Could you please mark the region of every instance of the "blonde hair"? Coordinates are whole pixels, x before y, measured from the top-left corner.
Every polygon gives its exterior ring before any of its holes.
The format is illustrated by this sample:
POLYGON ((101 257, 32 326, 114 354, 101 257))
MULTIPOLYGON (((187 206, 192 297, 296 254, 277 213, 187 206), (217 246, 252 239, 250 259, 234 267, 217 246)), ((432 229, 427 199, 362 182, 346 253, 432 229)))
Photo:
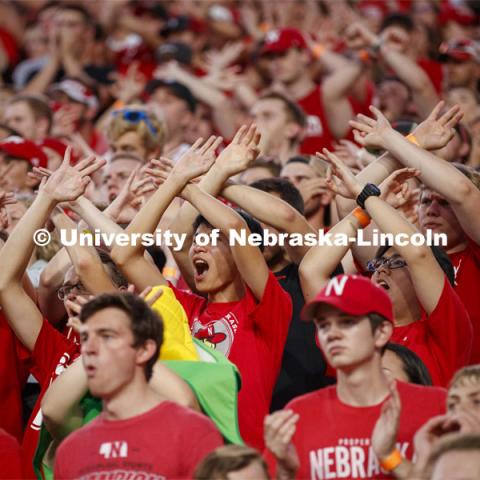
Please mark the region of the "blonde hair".
POLYGON ((166 136, 165 125, 154 113, 148 110, 143 105, 130 105, 121 110, 144 112, 157 133, 153 134, 146 122, 142 120, 135 122, 128 121, 123 115, 116 115, 113 113, 107 131, 108 142, 112 143, 116 141, 125 134, 129 132, 134 132, 139 135, 148 152, 159 149, 160 154, 163 150, 166 136))
POLYGON ((456 387, 463 384, 472 382, 476 383, 480 383, 480 364, 476 364, 478 365, 473 365, 467 366, 457 371, 451 380, 449 385, 449 389, 456 387))

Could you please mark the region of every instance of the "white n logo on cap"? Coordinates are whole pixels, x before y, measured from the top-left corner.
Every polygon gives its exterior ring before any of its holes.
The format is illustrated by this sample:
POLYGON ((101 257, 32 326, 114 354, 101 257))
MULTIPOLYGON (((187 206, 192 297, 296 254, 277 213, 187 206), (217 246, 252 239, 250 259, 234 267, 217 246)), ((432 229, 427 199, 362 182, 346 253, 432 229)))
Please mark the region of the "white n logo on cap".
POLYGON ((335 277, 331 279, 328 283, 326 288, 325 293, 326 296, 330 296, 332 287, 334 291, 336 296, 341 296, 343 293, 348 277, 346 276, 342 276, 344 277, 335 277))

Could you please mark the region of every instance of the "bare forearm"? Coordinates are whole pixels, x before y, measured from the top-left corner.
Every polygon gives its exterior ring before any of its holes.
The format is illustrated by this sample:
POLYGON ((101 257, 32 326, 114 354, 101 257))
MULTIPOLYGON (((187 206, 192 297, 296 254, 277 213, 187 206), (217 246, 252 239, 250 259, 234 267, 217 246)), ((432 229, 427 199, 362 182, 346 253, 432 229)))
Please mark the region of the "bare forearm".
POLYGON ((60 66, 60 62, 57 58, 51 57, 49 61, 45 67, 38 73, 32 79, 23 90, 22 93, 35 94, 40 94, 45 92, 47 88, 52 82, 55 77, 60 66))
MULTIPOLYGON (((401 164, 393 156, 388 153, 385 153, 357 174, 356 177, 362 184, 371 183, 378 185, 397 169, 401 168, 401 164)), ((336 196, 337 203, 337 207, 340 218, 342 218, 347 215, 357 206, 355 200, 347 199, 340 196, 336 196)))
POLYGON ((318 292, 327 282, 330 276, 351 246, 346 242, 336 242, 336 239, 342 237, 348 238, 355 237, 359 226, 358 221, 353 215, 349 215, 339 222, 328 232, 329 236, 332 240, 332 245, 321 245, 310 248, 300 264, 299 271, 304 297, 307 302, 315 296, 318 292))
POLYGON ((74 208, 80 217, 91 227, 105 233, 118 233, 124 230, 110 218, 102 212, 89 200, 82 195, 75 203, 74 208))
POLYGON ((33 240, 33 235, 35 231, 43 227, 44 224, 53 210, 55 203, 51 198, 42 192, 40 192, 31 206, 19 222, 2 249, 0 253, 0 263, 2 267, 0 270, 0 285, 3 286, 11 281, 21 282, 24 273, 30 259, 35 246, 33 240))
POLYGON ((239 215, 221 202, 205 192, 197 186, 190 183, 184 190, 184 196, 200 213, 211 225, 220 230, 220 232, 228 237, 230 230, 239 230, 246 224, 239 215))

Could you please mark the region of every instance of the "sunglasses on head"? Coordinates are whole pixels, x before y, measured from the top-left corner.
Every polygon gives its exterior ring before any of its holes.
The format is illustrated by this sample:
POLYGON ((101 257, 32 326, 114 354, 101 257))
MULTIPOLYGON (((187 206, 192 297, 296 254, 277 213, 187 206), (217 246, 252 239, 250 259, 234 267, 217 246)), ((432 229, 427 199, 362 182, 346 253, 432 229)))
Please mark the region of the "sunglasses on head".
POLYGON ((152 135, 157 135, 157 130, 152 123, 147 113, 140 110, 136 110, 122 109, 120 110, 116 110, 112 112, 112 115, 115 116, 121 115, 122 119, 130 123, 135 124, 143 121, 147 126, 149 130, 152 135))

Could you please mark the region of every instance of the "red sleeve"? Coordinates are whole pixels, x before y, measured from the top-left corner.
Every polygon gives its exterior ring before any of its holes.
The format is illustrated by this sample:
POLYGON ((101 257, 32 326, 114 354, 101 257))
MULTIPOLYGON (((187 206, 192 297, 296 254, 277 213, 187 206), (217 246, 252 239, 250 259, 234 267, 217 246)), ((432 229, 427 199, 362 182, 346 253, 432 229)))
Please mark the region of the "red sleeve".
POLYGON ((426 319, 427 325, 428 335, 433 341, 430 348, 436 352, 440 370, 444 374, 445 378, 450 378, 456 370, 466 365, 470 357, 472 342, 473 331, 471 322, 467 312, 462 302, 451 286, 445 276, 444 286, 441 296, 435 309, 426 319))
POLYGON ((0 478, 4 479, 13 478, 22 478, 20 448, 15 438, 3 430, 0 429, 0 478))
POLYGON ((281 287, 273 272, 269 271, 269 275, 261 301, 254 307, 253 314, 255 325, 269 337, 276 337, 276 332, 287 331, 292 315, 292 302, 290 297, 286 291, 281 287))
POLYGON ((63 370, 79 353, 79 346, 65 337, 59 332, 44 318, 42 327, 32 352, 32 360, 33 362, 32 373, 35 377, 42 387, 52 378, 52 374, 59 375, 63 370))

